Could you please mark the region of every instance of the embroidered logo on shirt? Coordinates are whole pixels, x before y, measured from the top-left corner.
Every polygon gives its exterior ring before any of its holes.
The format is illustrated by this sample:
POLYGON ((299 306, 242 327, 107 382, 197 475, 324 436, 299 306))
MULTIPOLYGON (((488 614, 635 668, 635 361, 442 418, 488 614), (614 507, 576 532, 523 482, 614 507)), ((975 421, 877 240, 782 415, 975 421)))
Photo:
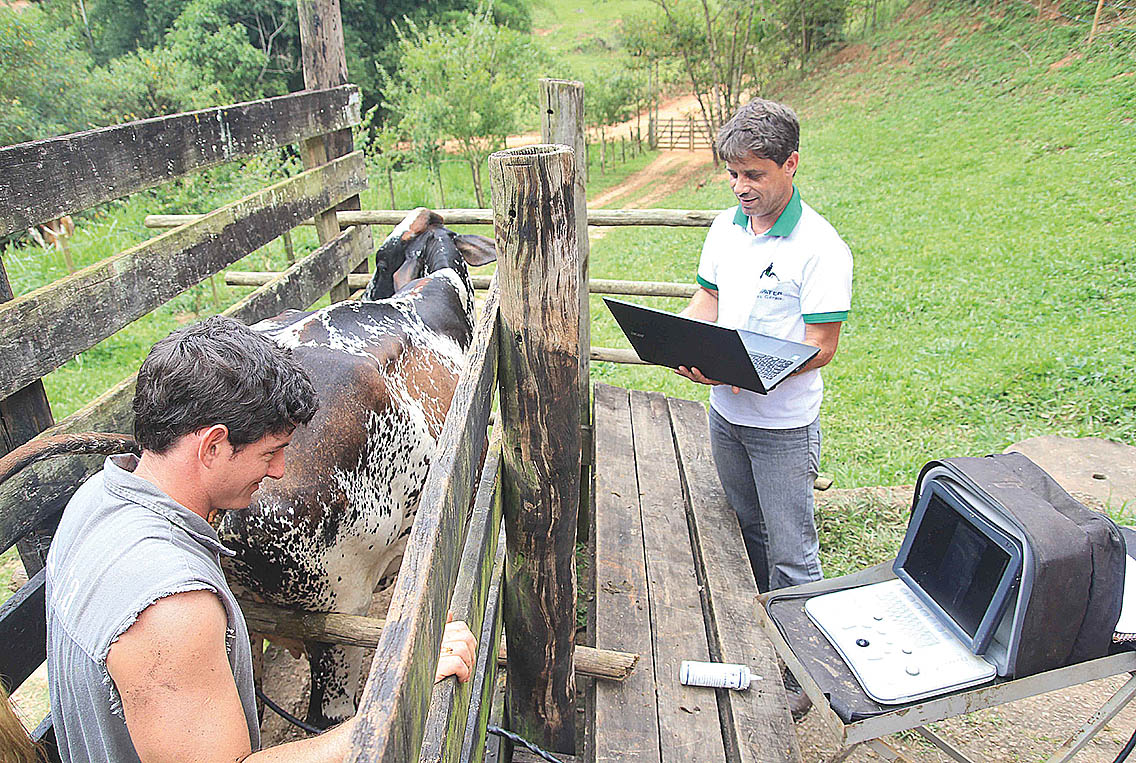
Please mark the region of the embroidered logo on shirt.
POLYGON ((776 279, 777 277, 774 271, 773 272, 772 261, 762 273, 761 272, 760 278, 764 278, 769 277, 776 279))

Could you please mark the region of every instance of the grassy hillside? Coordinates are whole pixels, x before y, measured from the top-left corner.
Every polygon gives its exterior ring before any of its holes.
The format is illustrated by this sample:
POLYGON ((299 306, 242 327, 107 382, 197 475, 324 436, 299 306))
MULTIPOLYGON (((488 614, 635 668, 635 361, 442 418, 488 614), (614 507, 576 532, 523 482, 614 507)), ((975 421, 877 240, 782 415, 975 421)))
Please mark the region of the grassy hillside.
POLYGON ((619 34, 624 17, 648 11, 653 7, 649 0, 607 0, 603 2, 588 0, 570 0, 563 2, 552 0, 535 0, 533 8, 533 30, 558 61, 563 62, 567 73, 582 77, 603 62, 610 60, 611 52, 620 48, 619 34))
MULTIPOLYGON (((836 360, 826 371, 823 470, 834 474, 840 486, 910 483, 922 463, 933 457, 998 452, 1014 441, 1045 433, 1105 437, 1136 444, 1136 251, 1136 44, 1117 32, 1086 48, 1084 27, 1040 20, 1026 7, 1004 3, 992 11, 972 6, 932 11, 918 3, 878 38, 832 55, 809 76, 766 94, 792 104, 802 116, 802 168, 797 180, 804 198, 834 224, 852 247, 856 263, 853 310, 836 360)), ((701 231, 614 231, 593 247, 594 275, 690 281, 696 269, 701 231)), ((690 397, 701 391, 666 372, 600 365, 593 373, 596 380, 653 388, 690 397)), ((719 176, 702 188, 668 198, 660 207, 728 207, 733 199, 719 176)), ((595 343, 623 344, 602 306, 596 305, 595 343)))

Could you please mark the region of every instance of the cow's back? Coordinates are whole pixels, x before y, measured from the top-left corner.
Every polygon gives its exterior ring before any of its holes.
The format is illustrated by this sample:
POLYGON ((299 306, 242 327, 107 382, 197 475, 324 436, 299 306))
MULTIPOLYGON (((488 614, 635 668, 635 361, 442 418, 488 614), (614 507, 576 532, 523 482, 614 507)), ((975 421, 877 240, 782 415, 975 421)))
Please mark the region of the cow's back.
POLYGON ((255 326, 292 350, 311 377, 321 404, 313 421, 297 430, 289 448, 284 478, 263 484, 250 509, 227 516, 222 528, 223 539, 239 553, 228 565, 238 584, 279 605, 319 610, 364 611, 380 575, 402 554, 436 442, 460 372, 463 350, 457 341, 427 325, 414 308, 415 298, 371 303, 343 303, 311 313, 291 312, 255 326))

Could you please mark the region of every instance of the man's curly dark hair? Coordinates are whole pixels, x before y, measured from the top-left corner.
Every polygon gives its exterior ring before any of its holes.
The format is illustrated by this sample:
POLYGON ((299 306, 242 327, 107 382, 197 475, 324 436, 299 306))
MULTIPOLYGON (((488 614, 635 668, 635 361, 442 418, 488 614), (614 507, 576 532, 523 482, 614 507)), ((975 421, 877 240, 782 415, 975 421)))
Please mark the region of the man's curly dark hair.
POLYGON ((287 349, 231 318, 215 316, 176 331, 155 344, 140 368, 133 402, 135 438, 143 450, 164 454, 181 436, 218 424, 227 426, 229 443, 237 450, 270 434, 281 435, 311 420, 318 406, 312 382, 287 349))

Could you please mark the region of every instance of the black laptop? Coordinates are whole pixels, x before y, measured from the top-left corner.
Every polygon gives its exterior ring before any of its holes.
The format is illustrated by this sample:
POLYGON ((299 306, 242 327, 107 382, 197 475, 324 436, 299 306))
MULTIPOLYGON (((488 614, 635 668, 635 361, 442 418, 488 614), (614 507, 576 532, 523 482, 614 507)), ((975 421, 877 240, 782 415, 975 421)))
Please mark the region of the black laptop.
POLYGON ((680 366, 697 368, 705 377, 762 394, 766 394, 817 354, 818 348, 745 330, 731 329, 707 322, 604 297, 604 301, 641 359, 650 363, 675 368, 680 366))

